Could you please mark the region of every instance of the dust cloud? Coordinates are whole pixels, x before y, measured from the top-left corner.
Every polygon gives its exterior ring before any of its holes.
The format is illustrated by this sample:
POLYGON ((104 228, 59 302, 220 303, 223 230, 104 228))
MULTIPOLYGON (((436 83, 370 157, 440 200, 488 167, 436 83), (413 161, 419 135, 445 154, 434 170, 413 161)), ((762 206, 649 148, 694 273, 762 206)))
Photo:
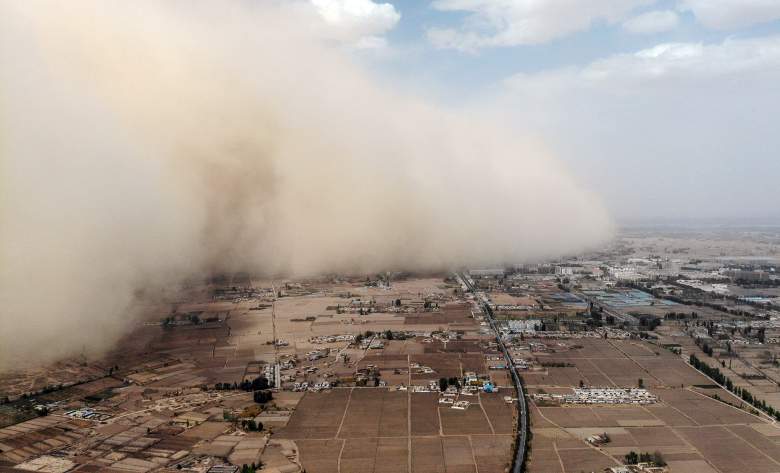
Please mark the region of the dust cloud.
POLYGON ((47 2, 32 0, 0 4, 0 368, 111 346, 133 318, 138 290, 176 284, 186 277, 216 271, 248 270, 254 273, 299 275, 330 271, 361 273, 392 269, 425 270, 520 261, 574 251, 599 243, 610 234, 610 220, 596 198, 578 185, 542 147, 486 114, 446 108, 385 85, 352 61, 348 53, 324 39, 319 23, 301 3, 103 1, 47 2))

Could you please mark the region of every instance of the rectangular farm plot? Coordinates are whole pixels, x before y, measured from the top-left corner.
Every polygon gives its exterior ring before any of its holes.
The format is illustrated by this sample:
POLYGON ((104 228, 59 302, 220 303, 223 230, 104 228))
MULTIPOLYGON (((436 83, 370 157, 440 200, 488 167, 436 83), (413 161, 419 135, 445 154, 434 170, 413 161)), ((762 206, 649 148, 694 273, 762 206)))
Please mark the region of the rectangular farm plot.
POLYGON ((615 462, 605 455, 596 450, 587 447, 575 449, 559 449, 558 453, 566 471, 578 472, 581 471, 602 471, 607 467, 615 466, 615 462))
POLYGON ((633 358, 635 357, 648 356, 655 356, 655 351, 659 351, 661 349, 640 341, 619 340, 611 340, 610 343, 617 349, 626 355, 633 358))
POLYGON ((586 358, 621 359, 625 359, 625 356, 618 350, 610 344, 606 343, 602 340, 598 340, 578 339, 576 343, 572 343, 572 349, 564 351, 557 351, 556 356, 576 359, 581 358, 586 358))
POLYGON ((629 405, 604 406, 599 405, 591 407, 596 416, 601 420, 597 425, 602 426, 623 427, 664 425, 663 422, 656 418, 653 414, 639 406, 629 405))
POLYGON ((659 398, 665 403, 678 410, 691 419, 700 425, 745 424, 755 422, 755 417, 736 408, 688 390, 675 389, 658 391, 659 398))
POLYGON ((408 413, 407 402, 408 396, 406 392, 398 391, 389 391, 385 389, 355 388, 350 395, 346 415, 338 435, 341 438, 353 438, 407 436, 408 431, 408 413))
POLYGON ((374 470, 378 448, 378 438, 359 438, 357 439, 349 439, 345 440, 344 447, 341 453, 339 465, 339 473, 358 473, 369 472, 374 470))
POLYGON ((553 423, 563 427, 591 427, 601 425, 601 421, 589 407, 539 407, 540 414, 553 423))
POLYGON ((615 384, 594 365, 586 360, 579 360, 575 361, 577 369, 580 373, 587 385, 591 386, 606 387, 611 387, 615 384))
POLYGON ((425 366, 432 369, 435 373, 422 373, 413 371, 411 377, 413 380, 428 379, 433 379, 437 380, 442 377, 462 377, 460 360, 457 354, 437 353, 427 353, 419 355, 410 355, 410 361, 417 363, 421 366, 425 366))
POLYGON ((280 438, 301 439, 323 439, 335 437, 346 408, 350 389, 336 389, 318 393, 307 392, 301 400, 286 427, 277 434, 280 438))
POLYGON ((549 473, 561 473, 562 471, 559 458, 556 452, 551 449, 542 450, 534 446, 531 450, 530 453, 528 465, 528 471, 535 472, 535 471, 549 473))
POLYGON ((663 385, 670 387, 680 387, 694 385, 702 385, 711 384, 712 382, 699 373, 679 358, 657 357, 639 357, 635 359, 642 367, 650 372, 663 385))
POLYGON ((407 438, 379 438, 376 452, 376 459, 374 467, 374 473, 408 473, 408 459, 409 455, 407 438))
POLYGON ((708 427, 688 427, 676 429, 689 442, 711 463, 719 470, 725 473, 772 473, 780 471, 780 464, 754 449, 752 445, 723 426, 710 426, 708 427))
POLYGON ((548 367, 545 372, 534 372, 523 374, 523 378, 529 385, 550 386, 578 386, 580 381, 586 382, 587 378, 575 367, 548 367))
POLYGON ((461 368, 464 373, 470 371, 477 373, 482 373, 486 371, 485 360, 484 356, 480 353, 481 354, 461 354, 460 356, 461 368))
POLYGON ((684 444, 683 440, 679 437, 668 427, 643 427, 639 428, 625 428, 644 450, 648 450, 652 447, 679 446, 684 444))
POLYGON ((682 414, 679 410, 667 405, 655 405, 645 406, 645 409, 650 412, 661 421, 668 426, 676 427, 679 426, 692 426, 697 425, 696 422, 682 414))
POLYGON ((439 407, 439 414, 441 418, 443 434, 448 435, 489 434, 493 433, 485 415, 477 402, 470 405, 467 409, 463 410, 454 409, 449 407, 439 407))
POLYGON ((471 436, 471 442, 475 459, 478 466, 479 473, 504 473, 506 468, 511 464, 512 454, 513 437, 508 435, 497 435, 493 436, 471 436))
POLYGON ((586 361, 591 363, 613 383, 619 387, 636 387, 639 378, 647 379, 647 384, 650 385, 650 375, 632 360, 625 358, 619 358, 614 360, 604 359, 591 359, 586 361))
POLYGON ((438 435, 440 430, 438 411, 438 394, 434 393, 415 393, 410 394, 411 410, 411 435, 415 436, 432 435, 438 435))
POLYGON ((444 456, 442 443, 440 437, 413 437, 411 441, 412 452, 411 453, 412 473, 446 473, 444 462, 444 456))
POLYGON ((468 437, 453 436, 451 437, 443 437, 442 440, 444 454, 446 473, 475 473, 476 469, 470 443, 468 437))
POLYGON ((780 444, 778 444, 768 437, 763 435, 751 427, 743 425, 736 425, 727 427, 730 431, 752 445, 757 449, 777 462, 780 462, 780 444))
POLYGON ((515 423, 514 416, 514 404, 509 404, 503 400, 503 395, 499 394, 489 394, 483 393, 478 396, 492 426, 495 434, 510 434, 514 432, 515 423))
POLYGON ((342 440, 332 439, 328 440, 297 440, 296 444, 299 450, 301 462, 306 471, 315 471, 319 473, 338 473, 338 461, 342 446, 342 440))

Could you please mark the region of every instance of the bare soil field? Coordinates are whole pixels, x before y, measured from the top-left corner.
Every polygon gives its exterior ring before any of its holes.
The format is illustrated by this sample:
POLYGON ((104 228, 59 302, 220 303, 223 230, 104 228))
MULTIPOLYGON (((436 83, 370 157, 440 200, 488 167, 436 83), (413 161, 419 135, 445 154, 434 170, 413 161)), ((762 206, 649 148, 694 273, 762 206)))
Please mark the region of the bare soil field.
POLYGON ((636 387, 639 378, 647 378, 647 373, 643 372, 633 360, 625 358, 607 359, 594 358, 586 360, 595 366, 598 372, 603 373, 616 387, 636 387))
MULTIPOLYGON (((668 427, 659 427, 625 428, 635 440, 637 445, 647 446, 657 447, 670 446, 677 446, 682 444, 682 439, 672 430, 668 427)), ((615 446, 612 441, 610 446, 615 446)))
POLYGON ((324 473, 338 473, 338 464, 339 456, 344 440, 332 439, 326 440, 297 440, 296 444, 299 450, 300 460, 306 471, 314 471, 324 473))
POLYGON ((775 461, 763 452, 757 452, 752 444, 732 432, 728 428, 720 426, 709 426, 707 427, 682 427, 677 429, 688 442, 701 452, 705 459, 720 471, 729 472, 746 472, 767 473, 780 471, 780 462, 775 461))
POLYGON ((338 437, 343 438, 391 437, 402 436, 407 436, 408 428, 408 397, 406 392, 398 391, 389 391, 384 389, 362 388, 353 388, 349 396, 348 409, 338 432, 338 437))
POLYGON ((605 385, 592 380, 601 377, 620 386, 634 387, 639 377, 659 399, 659 403, 639 406, 629 405, 614 406, 604 405, 547 407, 532 405, 530 410, 533 436, 528 471, 555 472, 599 471, 608 466, 612 466, 629 451, 659 451, 669 463, 672 472, 743 473, 749 471, 780 473, 780 429, 745 411, 710 398, 715 394, 737 405, 741 402, 721 389, 704 389, 712 383, 690 367, 679 357, 665 351, 655 352, 658 348, 640 341, 584 340, 581 348, 566 351, 558 350, 552 355, 540 355, 538 359, 567 360, 576 367, 560 368, 547 368, 548 373, 540 374, 525 373, 524 377, 531 393, 543 389, 549 392, 558 392, 557 383, 576 387, 578 373, 584 377, 584 382, 594 385, 605 385), (601 431, 609 434, 610 442, 598 448, 590 447, 583 439, 601 431), (608 359, 607 353, 615 353, 615 359, 608 359))
POLYGON ((698 425, 746 424, 756 422, 756 417, 738 409, 689 390, 674 389, 659 391, 657 394, 662 401, 680 412, 698 425))
POLYGON ((406 472, 408 452, 406 439, 363 438, 361 439, 346 439, 340 458, 339 471, 343 473, 386 472, 406 472))
POLYGON ((469 438, 464 436, 452 436, 448 437, 442 437, 443 454, 445 461, 445 468, 447 473, 476 473, 476 467, 469 438))
POLYGON ((495 435, 480 405, 480 396, 473 396, 473 404, 464 411, 438 406, 438 393, 415 393, 377 388, 345 388, 319 393, 305 393, 287 426, 274 433, 274 437, 294 440, 300 449, 302 462, 307 472, 377 472, 384 473, 407 472, 410 463, 412 472, 503 473, 505 465, 511 460, 512 428, 512 407, 504 402, 499 395, 483 394, 488 409, 498 422, 499 432, 506 435, 495 435))
MULTIPOLYGON (((661 382, 656 385, 661 385, 669 387, 677 387, 693 385, 702 385, 711 384, 711 381, 696 371, 692 369, 678 357, 671 358, 667 357, 642 357, 634 359, 657 380, 661 382)), ((648 381, 647 386, 652 386, 648 381)))
POLYGON ((484 410, 487 415, 491 425, 495 434, 512 434, 515 426, 514 411, 513 406, 505 402, 501 393, 493 394, 482 393, 478 396, 484 410))
POLYGON ((318 393, 308 393, 301 399, 295 412, 286 427, 275 434, 281 438, 298 439, 327 439, 335 437, 338 430, 347 405, 351 389, 334 389, 334 390, 318 393))
POLYGON ((552 447, 544 449, 538 447, 534 442, 534 445, 529 456, 528 471, 532 472, 561 473, 563 472, 560 460, 558 455, 552 447))
POLYGON ((503 435, 498 435, 494 436, 472 436, 471 441, 475 459, 479 469, 479 473, 503 473, 511 462, 511 451, 513 443, 513 436, 503 435))
MULTIPOLYGON (((591 383, 589 378, 579 371, 577 367, 550 367, 543 371, 523 373, 523 378, 529 385, 540 386, 578 386, 580 379, 589 385, 596 385, 591 383)), ((581 361, 576 364, 581 365, 581 361)))
POLYGON ((595 449, 584 447, 586 448, 568 449, 558 449, 557 452, 564 466, 565 471, 570 472, 589 471, 601 471, 610 466, 615 466, 615 461, 604 454, 595 449))
POLYGON ((446 473, 444 461, 444 451, 440 437, 414 437, 411 441, 411 453, 412 473, 446 473))
POLYGON ((588 427, 602 425, 600 420, 590 407, 582 406, 576 407, 539 407, 538 410, 545 418, 556 425, 563 427, 588 427))
POLYGON ((434 354, 430 354, 410 355, 410 361, 418 363, 422 366, 427 366, 434 370, 434 373, 429 374, 421 373, 412 373, 412 380, 426 380, 433 379, 437 380, 442 377, 462 377, 460 361, 458 355, 439 353, 434 354))
POLYGON ((438 435, 440 430, 440 425, 438 413, 438 395, 434 393, 410 393, 411 407, 410 406, 411 427, 411 435, 415 436, 430 435, 438 435))
MULTIPOLYGON (((97 448, 98 456, 79 458, 78 471, 110 471, 150 459, 142 450, 156 443, 160 449, 214 455, 239 463, 262 459, 270 468, 288 461, 282 450, 295 447, 307 473, 413 473, 502 473, 511 460, 515 407, 503 402, 503 394, 461 395, 473 403, 463 412, 438 403, 439 393, 413 393, 402 386, 461 376, 470 371, 504 386, 510 385, 506 370, 488 369, 486 340, 493 340, 471 315, 471 302, 453 302, 453 289, 439 277, 393 281, 391 287, 376 279, 331 277, 309 281, 263 280, 244 274, 213 280, 184 302, 169 302, 149 311, 149 323, 138 328, 118 351, 107 356, 121 366, 112 379, 106 378, 104 366, 87 367, 75 362, 56 372, 68 373, 63 379, 46 375, 22 376, 13 373, 0 380, 15 389, 43 387, 75 378, 89 383, 50 394, 96 406, 121 420, 96 427, 98 441, 108 436, 124 458, 103 458, 115 447, 97 448), (281 385, 263 409, 254 403, 252 396, 233 385, 265 375, 270 364, 281 365, 281 385), (265 434, 249 433, 246 424, 229 422, 228 418, 263 420, 271 436, 266 449, 260 447, 265 434), (383 346, 353 344, 345 334, 370 336, 369 331, 379 335, 383 346), (199 419, 194 427, 181 420, 170 422, 161 419, 186 415, 199 419), (416 363, 434 370, 420 369, 412 370, 409 363, 416 363), (99 399, 110 390, 112 404, 99 399), (309 382, 310 391, 299 392, 303 381, 309 382), (337 384, 318 392, 324 381, 337 384), (130 386, 117 380, 124 376, 133 381, 130 386), (395 338, 385 334, 386 329, 395 332, 395 338), (98 400, 79 400, 90 395, 98 400), (162 421, 167 427, 154 430, 162 421)), ((90 420, 64 422, 78 425, 67 432, 58 426, 30 424, 30 433, 18 421, 2 442, 13 450, 0 451, 0 468, 71 442, 76 430, 85 432, 90 420)), ((62 418, 56 413, 33 422, 45 422, 62 418)))
POLYGON ((443 407, 439 408, 439 413, 442 425, 442 429, 445 435, 478 434, 492 434, 493 432, 489 423, 478 403, 470 405, 466 410, 458 410, 447 407, 443 407))

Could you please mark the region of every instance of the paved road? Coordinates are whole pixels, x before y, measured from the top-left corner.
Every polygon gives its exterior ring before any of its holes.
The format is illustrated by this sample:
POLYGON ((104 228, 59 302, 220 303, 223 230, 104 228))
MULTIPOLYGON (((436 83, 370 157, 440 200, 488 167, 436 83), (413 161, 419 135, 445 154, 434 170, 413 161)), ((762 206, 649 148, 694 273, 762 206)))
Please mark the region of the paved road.
POLYGON ((464 273, 458 273, 457 276, 463 284, 475 297, 495 334, 499 347, 503 353, 511 374, 517 397, 518 419, 516 446, 513 462, 512 473, 522 473, 525 469, 525 463, 527 451, 527 437, 529 420, 524 390, 523 386, 512 358, 509 353, 501 337, 493 316, 492 310, 488 304, 486 296, 482 292, 477 290, 469 278, 464 273))

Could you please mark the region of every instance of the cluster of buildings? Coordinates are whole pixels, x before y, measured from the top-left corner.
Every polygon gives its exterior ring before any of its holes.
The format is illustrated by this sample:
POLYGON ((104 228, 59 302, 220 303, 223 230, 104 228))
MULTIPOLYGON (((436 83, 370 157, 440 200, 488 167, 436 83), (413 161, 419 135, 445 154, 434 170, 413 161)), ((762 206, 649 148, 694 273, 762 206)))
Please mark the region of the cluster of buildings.
POLYGON ((645 389, 639 388, 632 388, 628 389, 618 388, 575 388, 573 394, 557 394, 541 393, 532 395, 533 399, 540 401, 554 402, 568 404, 652 404, 658 401, 657 397, 645 389))
POLYGON ((605 473, 664 473, 669 471, 667 467, 659 466, 652 463, 639 463, 634 465, 623 465, 604 469, 605 473))
POLYGON ((435 370, 427 366, 421 365, 419 363, 415 362, 411 362, 410 365, 410 369, 415 370, 416 373, 425 374, 431 374, 435 373, 435 370))
POLYGON ((110 414, 106 413, 97 411, 87 407, 83 407, 81 408, 67 411, 63 414, 66 416, 75 419, 83 419, 97 421, 102 422, 114 417, 110 414))
POLYGON ((292 391, 297 392, 301 392, 305 391, 316 392, 329 389, 332 387, 330 382, 326 381, 317 383, 301 382, 296 382, 293 384, 292 391))
POLYGON ((328 335, 311 337, 309 340, 310 343, 315 344, 337 343, 340 342, 352 343, 355 337, 353 334, 341 334, 339 335, 328 335))
POLYGON ((722 283, 714 283, 704 282, 698 279, 679 279, 675 282, 682 286, 686 286, 706 292, 711 292, 709 293, 724 295, 729 293, 728 284, 722 283))
POLYGON ((460 410, 466 410, 470 405, 470 401, 464 400, 457 400, 456 395, 449 394, 445 393, 439 400, 439 404, 448 405, 453 409, 460 410))

